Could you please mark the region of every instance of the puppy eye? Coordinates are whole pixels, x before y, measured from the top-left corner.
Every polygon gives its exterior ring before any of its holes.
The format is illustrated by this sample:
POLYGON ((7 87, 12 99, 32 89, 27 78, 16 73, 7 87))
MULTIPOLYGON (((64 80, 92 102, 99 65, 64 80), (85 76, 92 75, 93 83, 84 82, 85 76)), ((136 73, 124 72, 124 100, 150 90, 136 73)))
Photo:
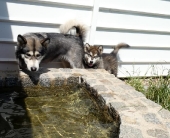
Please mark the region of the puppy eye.
POLYGON ((40 57, 42 55, 38 54, 37 53, 36 57, 40 57))
POLYGON ((28 52, 26 55, 26 56, 30 57, 31 56, 28 52))

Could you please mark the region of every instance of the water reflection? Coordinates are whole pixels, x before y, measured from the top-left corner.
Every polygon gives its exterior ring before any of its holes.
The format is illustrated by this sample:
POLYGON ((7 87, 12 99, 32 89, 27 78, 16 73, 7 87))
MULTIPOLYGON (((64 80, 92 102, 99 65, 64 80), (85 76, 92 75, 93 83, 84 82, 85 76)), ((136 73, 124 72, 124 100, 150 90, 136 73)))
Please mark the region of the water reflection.
POLYGON ((84 138, 107 138, 114 137, 114 121, 108 119, 106 115, 99 109, 94 100, 88 94, 84 88, 76 89, 67 87, 67 89, 55 89, 57 88, 49 89, 34 89, 33 91, 25 92, 30 95, 26 97, 23 93, 11 92, 13 93, 6 93, 0 94, 0 125, 0 138, 48 138, 84 138))

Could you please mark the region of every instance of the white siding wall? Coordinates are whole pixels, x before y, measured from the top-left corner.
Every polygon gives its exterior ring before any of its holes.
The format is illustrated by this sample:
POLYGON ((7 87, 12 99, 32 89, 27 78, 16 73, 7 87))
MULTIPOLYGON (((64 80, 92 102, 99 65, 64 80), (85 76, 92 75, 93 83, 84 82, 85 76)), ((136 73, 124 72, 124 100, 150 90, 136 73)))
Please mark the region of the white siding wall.
MULTIPOLYGON (((132 47, 129 49, 124 49, 119 51, 120 64, 119 65, 119 77, 122 77, 130 75, 131 76, 151 76, 160 74, 162 75, 166 75, 170 66, 170 7, 170 1, 162 0, 127 0, 129 1, 123 0, 100 0, 100 9, 95 40, 95 44, 100 44, 105 45, 108 47, 112 45, 116 45, 117 43, 124 42, 128 43, 132 47)), ((110 49, 106 49, 105 52, 110 52, 110 49)))
MULTIPOLYGON (((12 70, 17 69, 16 59, 14 53, 14 48, 16 40, 18 34, 23 34, 27 32, 58 32, 59 25, 70 19, 77 18, 86 24, 90 27, 87 40, 90 44, 99 45, 104 45, 104 52, 108 53, 108 52, 112 51, 112 46, 124 41, 132 47, 128 49, 123 49, 119 51, 119 70, 118 77, 137 76, 151 76, 160 74, 162 75, 166 75, 170 67, 170 5, 170 1, 166 0, 94 0, 35 0, 4 0, 0 2, 0 69, 7 69, 12 70)), ((60 64, 49 63, 52 66, 59 67, 60 64)))

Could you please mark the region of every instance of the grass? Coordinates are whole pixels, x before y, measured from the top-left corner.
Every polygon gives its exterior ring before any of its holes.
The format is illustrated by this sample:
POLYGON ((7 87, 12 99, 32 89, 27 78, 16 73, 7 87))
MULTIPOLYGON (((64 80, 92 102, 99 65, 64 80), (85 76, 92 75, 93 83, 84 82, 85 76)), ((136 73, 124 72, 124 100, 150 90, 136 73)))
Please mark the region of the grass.
POLYGON ((142 92, 143 94, 145 91, 145 90, 144 86, 142 82, 143 80, 141 78, 135 77, 131 77, 126 80, 124 81, 129 84, 133 87, 138 91, 142 92))
POLYGON ((136 90, 141 92, 145 94, 147 98, 159 104, 164 108, 169 110, 170 112, 170 75, 169 75, 165 77, 160 76, 156 77, 144 78, 135 77, 131 77, 125 80, 125 82, 129 84, 135 88, 136 90))

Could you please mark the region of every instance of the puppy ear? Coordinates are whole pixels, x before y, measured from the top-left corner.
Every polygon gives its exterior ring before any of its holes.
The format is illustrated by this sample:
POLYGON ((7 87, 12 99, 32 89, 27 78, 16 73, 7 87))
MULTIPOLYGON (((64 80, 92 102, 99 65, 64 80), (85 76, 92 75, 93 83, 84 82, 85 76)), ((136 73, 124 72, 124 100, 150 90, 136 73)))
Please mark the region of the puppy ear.
POLYGON ((24 36, 23 36, 19 34, 17 38, 17 42, 18 46, 24 46, 27 42, 27 41, 24 36))
POLYGON ((50 38, 46 38, 42 40, 39 42, 43 45, 41 46, 47 46, 50 42, 50 38))
POLYGON ((89 50, 90 46, 87 42, 84 46, 84 52, 87 52, 89 50))
POLYGON ((103 52, 103 46, 101 44, 99 47, 98 45, 98 50, 101 55, 103 52))

